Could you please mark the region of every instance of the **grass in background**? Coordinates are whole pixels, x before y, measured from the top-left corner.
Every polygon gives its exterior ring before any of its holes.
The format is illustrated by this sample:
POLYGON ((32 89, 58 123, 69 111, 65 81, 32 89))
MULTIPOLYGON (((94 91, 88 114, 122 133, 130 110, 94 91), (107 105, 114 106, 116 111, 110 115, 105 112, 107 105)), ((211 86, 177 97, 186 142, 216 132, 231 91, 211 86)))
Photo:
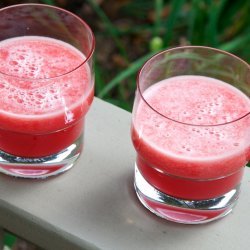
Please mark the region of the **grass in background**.
POLYGON ((116 105, 131 111, 136 78, 136 74, 145 61, 154 53, 166 48, 184 45, 201 45, 214 47, 234 53, 247 61, 250 61, 250 55, 249 51, 250 37, 250 5, 248 0, 231 1, 227 0, 216 1, 210 0, 174 0, 170 1, 158 0, 153 1, 149 0, 125 1, 118 10, 120 18, 135 20, 132 26, 120 27, 116 24, 117 19, 113 17, 109 18, 104 9, 93 0, 87 0, 96 13, 97 17, 103 24, 102 30, 95 30, 96 36, 100 35, 103 40, 108 39, 112 36, 116 51, 124 61, 126 66, 123 68, 114 68, 112 74, 105 72, 105 66, 96 59, 96 95, 99 97, 116 105), (145 47, 142 54, 138 54, 133 44, 125 44, 126 38, 141 35, 146 37, 142 44, 145 47), (137 57, 134 59, 132 50, 137 57))
MULTIPOLYGON (((249 0, 239 0, 235 1, 225 0, 118 0, 88 0, 84 1, 78 0, 73 1, 67 0, 33 0, 32 3, 41 3, 58 6, 67 9, 83 18, 89 23, 95 34, 97 42, 95 60, 96 87, 95 92, 97 96, 131 112, 136 82, 136 74, 145 61, 153 54, 165 49, 182 45, 201 45, 213 47, 228 51, 237 55, 249 63, 250 59, 249 47, 250 41, 250 5, 249 0)), ((27 3, 32 1, 1 0, 0 5, 2 7, 12 4, 27 3)))

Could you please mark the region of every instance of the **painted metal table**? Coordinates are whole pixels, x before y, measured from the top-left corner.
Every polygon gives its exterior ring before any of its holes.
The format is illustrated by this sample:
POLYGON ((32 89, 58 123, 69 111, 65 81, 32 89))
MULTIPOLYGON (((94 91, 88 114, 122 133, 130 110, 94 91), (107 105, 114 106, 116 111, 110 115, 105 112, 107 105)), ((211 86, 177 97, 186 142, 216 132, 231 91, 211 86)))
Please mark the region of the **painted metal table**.
POLYGON ((246 169, 246 173, 243 181, 240 199, 234 211, 226 217, 218 221, 203 225, 183 225, 165 221, 148 212, 138 201, 133 188, 133 174, 135 154, 130 138, 130 128, 131 114, 114 106, 95 98, 93 105, 87 116, 86 122, 84 152, 75 167, 62 175, 44 180, 26 180, 0 175, 0 226, 32 242, 45 249, 57 250, 92 249, 112 249, 116 250, 139 249, 147 250, 166 249, 183 249, 187 250, 202 249, 250 249, 250 169, 246 169))

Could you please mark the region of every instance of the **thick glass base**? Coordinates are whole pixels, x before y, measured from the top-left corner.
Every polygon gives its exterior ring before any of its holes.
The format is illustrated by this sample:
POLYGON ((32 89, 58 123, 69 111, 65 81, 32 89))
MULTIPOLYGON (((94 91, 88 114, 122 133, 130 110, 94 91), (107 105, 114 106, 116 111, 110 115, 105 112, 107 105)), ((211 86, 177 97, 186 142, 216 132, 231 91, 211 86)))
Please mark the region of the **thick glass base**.
POLYGON ((74 164, 77 159, 80 155, 82 148, 82 135, 76 141, 65 149, 56 154, 44 157, 38 158, 31 158, 15 156, 7 153, 3 151, 0 151, 0 172, 8 175, 16 177, 31 178, 45 178, 59 174, 64 172, 70 169, 74 164))
POLYGON ((231 212, 239 196, 240 190, 240 186, 234 187, 236 188, 221 196, 212 199, 204 200, 186 200, 170 196, 156 189, 145 180, 138 169, 137 165, 135 163, 135 190, 139 199, 144 206, 152 212, 158 216, 171 221, 186 224, 200 224, 205 223, 221 218, 225 216, 231 212))

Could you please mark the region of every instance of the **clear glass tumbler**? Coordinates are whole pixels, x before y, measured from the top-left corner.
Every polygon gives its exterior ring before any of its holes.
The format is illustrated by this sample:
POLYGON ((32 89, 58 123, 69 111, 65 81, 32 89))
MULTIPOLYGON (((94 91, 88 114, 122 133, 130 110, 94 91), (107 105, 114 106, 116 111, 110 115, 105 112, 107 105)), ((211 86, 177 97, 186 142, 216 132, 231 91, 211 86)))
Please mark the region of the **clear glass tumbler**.
POLYGON ((198 224, 208 222, 225 216, 232 210, 239 196, 241 180, 246 165, 250 158, 250 66, 239 58, 226 52, 211 48, 196 46, 188 46, 170 49, 157 54, 147 61, 138 74, 136 95, 133 108, 131 133, 134 146, 137 152, 137 157, 135 165, 135 188, 138 198, 144 206, 157 215, 171 221, 189 224, 198 224))
POLYGON ((7 7, 0 10, 0 134, 0 172, 17 177, 36 178, 43 178, 61 173, 71 168, 82 151, 83 143, 84 122, 85 116, 92 102, 94 93, 94 78, 92 60, 95 44, 94 35, 89 27, 82 19, 67 11, 56 7, 39 4, 21 4, 7 7))

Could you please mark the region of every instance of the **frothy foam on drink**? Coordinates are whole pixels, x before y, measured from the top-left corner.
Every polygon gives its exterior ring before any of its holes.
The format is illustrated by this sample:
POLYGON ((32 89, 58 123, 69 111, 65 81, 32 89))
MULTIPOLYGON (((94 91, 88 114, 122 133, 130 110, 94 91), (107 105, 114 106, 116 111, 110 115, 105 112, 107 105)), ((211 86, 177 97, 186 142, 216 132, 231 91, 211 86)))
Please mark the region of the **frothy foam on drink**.
POLYGON ((85 59, 79 51, 72 46, 61 41, 50 38, 28 36, 30 37, 18 37, 5 40, 0 43, 0 60, 3 62, 0 66, 0 72, 6 74, 23 78, 38 78, 40 79, 56 77, 66 73, 72 70, 81 64, 85 59))
POLYGON ((28 37, 21 37, 8 39, 0 42, 0 92, 1 96, 0 105, 0 112, 6 112, 15 115, 28 115, 47 114, 61 111, 65 112, 65 105, 68 109, 78 101, 82 102, 82 98, 87 94, 90 73, 87 64, 71 73, 66 74, 79 66, 86 58, 83 54, 72 46, 63 42, 51 38, 37 37, 30 36, 28 37))
POLYGON ((145 99, 158 113, 154 111, 141 100, 138 106, 137 112, 134 118, 134 125, 139 137, 143 139, 146 143, 164 154, 179 158, 205 159, 207 160, 236 152, 247 150, 249 143, 247 140, 246 131, 248 131, 250 126, 250 119, 243 119, 240 121, 221 126, 205 126, 231 122, 250 112, 250 101, 248 97, 235 88, 221 81, 207 77, 197 76, 178 76, 160 82, 147 89, 143 94, 145 99), (198 126, 184 125, 179 122, 191 124, 202 125, 198 126))
POLYGON ((219 80, 207 77, 199 76, 178 76, 160 82, 146 90, 143 94, 145 99, 155 110, 169 118, 177 121, 197 125, 213 125, 225 123, 233 121, 250 112, 249 104, 249 100, 245 95, 235 88, 219 80))

